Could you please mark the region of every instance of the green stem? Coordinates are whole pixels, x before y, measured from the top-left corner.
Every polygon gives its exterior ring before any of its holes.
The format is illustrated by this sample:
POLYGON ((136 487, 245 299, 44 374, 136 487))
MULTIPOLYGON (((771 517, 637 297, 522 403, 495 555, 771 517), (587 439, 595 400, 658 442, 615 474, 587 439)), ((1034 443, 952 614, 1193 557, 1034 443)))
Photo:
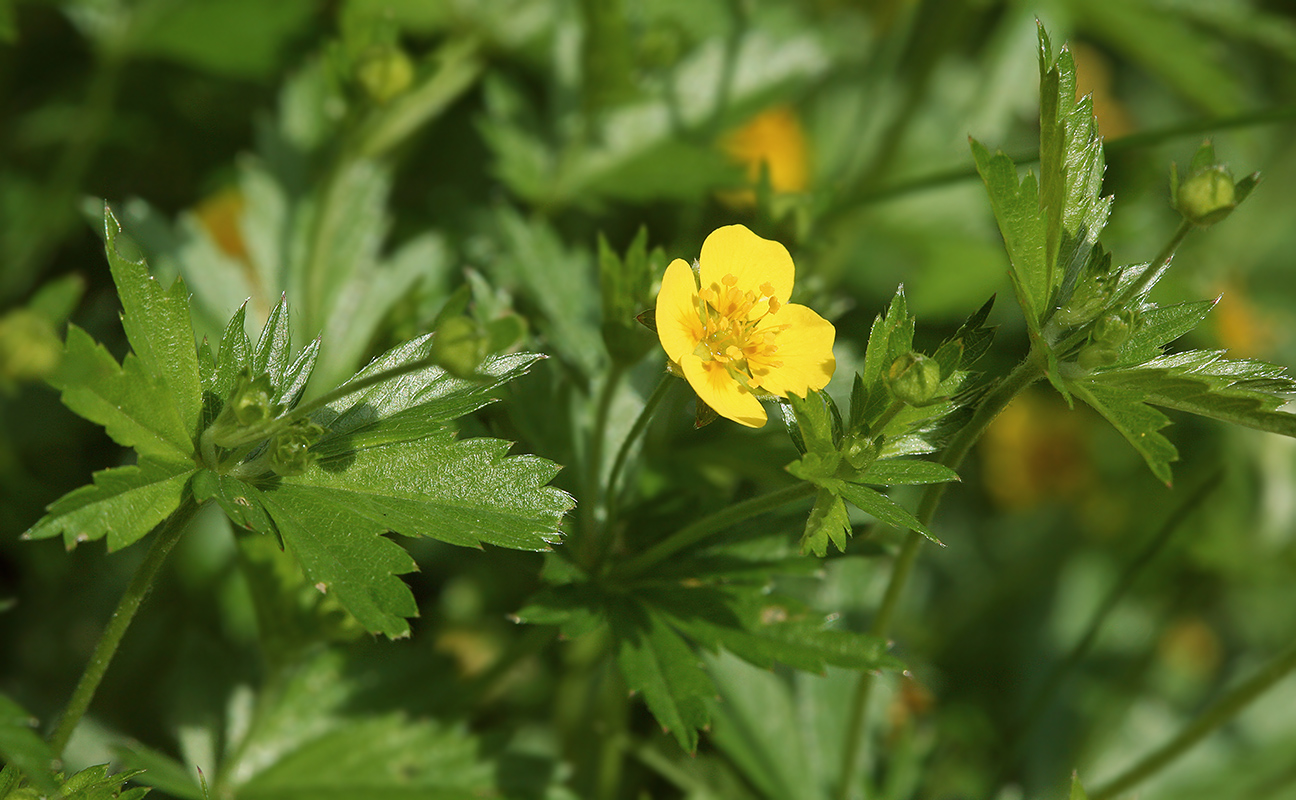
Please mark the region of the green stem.
MULTIPOLYGON (((957 469, 973 446, 1000 412, 1023 390, 1044 375, 1045 355, 1043 349, 1033 348, 1026 358, 982 399, 972 417, 956 434, 942 454, 939 463, 957 469)), ((840 800, 850 798, 861 758, 861 748, 871 693, 874 682, 874 673, 864 672, 859 675, 851 705, 837 794, 840 800)), ((925 538, 910 530, 896 559, 879 609, 868 633, 879 638, 887 638, 901 595, 914 566, 919 549, 925 538)), ((929 484, 920 501, 916 518, 927 526, 935 516, 947 484, 929 484)))
POLYGON ((1166 744, 1146 756, 1119 776, 1088 793, 1090 800, 1108 800, 1149 778, 1179 757, 1212 732, 1230 720, 1270 688, 1296 670, 1296 643, 1292 643, 1248 681, 1229 692, 1166 744))
POLYGON ((67 708, 50 738, 50 746, 56 756, 61 756, 75 728, 86 712, 110 664, 121 641, 171 549, 177 543, 198 509, 197 503, 190 497, 183 501, 178 509, 154 532, 150 546, 143 561, 137 569, 99 640, 84 671, 71 696, 67 708))
POLYGON ((1176 531, 1220 485, 1223 475, 1222 470, 1214 473, 1199 488, 1189 493, 1185 499, 1164 522, 1161 527, 1125 569, 1092 616, 1083 635, 1063 660, 1056 665, 1033 695, 1026 712, 1009 736, 1008 756, 1005 762, 1005 770, 1012 768, 1022 745, 1026 742, 1026 736, 1038 721, 1068 674, 1084 660, 1110 614, 1133 585, 1136 579, 1169 542, 1176 531))
MULTIPOLYGON (((1109 155, 1152 146, 1177 138, 1222 130, 1288 122, 1296 118, 1296 105, 1251 112, 1214 120, 1199 120, 1113 139, 1104 143, 1104 152, 1109 155)), ((978 178, 978 171, 973 167, 956 167, 873 190, 867 187, 831 210, 826 216, 836 218, 859 208, 922 191, 978 178)), ((1024 166, 1040 160, 1037 151, 1012 159, 1017 165, 1024 166)))
MULTIPOLYGON (((605 495, 600 486, 601 469, 611 407, 616 391, 625 372, 625 365, 617 360, 609 370, 599 391, 593 427, 590 432, 584 479, 585 486, 584 497, 581 506, 581 548, 586 555, 585 562, 591 564, 596 562, 603 547, 598 539, 607 537, 607 528, 599 530, 598 521, 599 510, 604 507, 605 495)), ((608 493, 613 487, 609 484, 608 493)))
POLYGON ((628 459, 630 451, 635 443, 644 432, 658 408, 676 382, 673 375, 666 373, 646 401, 644 406, 619 448, 613 462, 606 486, 607 510, 605 517, 605 531, 611 531, 615 523, 619 505, 618 483, 628 459))
POLYGON ((633 578, 676 552, 696 544, 716 533, 738 523, 814 494, 818 488, 810 482, 800 482, 790 486, 734 504, 699 520, 683 528, 636 556, 624 562, 615 569, 614 576, 619 579, 633 578))

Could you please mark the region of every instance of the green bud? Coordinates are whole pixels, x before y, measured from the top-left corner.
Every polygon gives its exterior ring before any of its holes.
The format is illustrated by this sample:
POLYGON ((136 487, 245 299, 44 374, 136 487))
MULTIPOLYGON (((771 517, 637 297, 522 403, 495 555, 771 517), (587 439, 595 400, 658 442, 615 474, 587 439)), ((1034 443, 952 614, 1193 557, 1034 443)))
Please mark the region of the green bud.
POLYGON ((888 373, 888 381, 893 394, 898 399, 910 405, 919 406, 929 403, 936 397, 941 381, 940 367, 935 360, 916 352, 911 352, 896 359, 891 366, 888 373))
POLYGON ((432 343, 430 355, 438 365, 452 375, 462 378, 472 377, 488 353, 489 336, 474 319, 464 316, 453 316, 442 320, 438 325, 432 343))
POLYGON ((356 70, 356 79, 371 99, 380 104, 385 104, 407 90, 413 81, 414 73, 414 66, 411 60, 398 46, 375 46, 368 49, 361 57, 356 70))
POLYGON ((238 424, 247 427, 255 425, 272 418, 278 414, 279 408, 272 400, 275 391, 268 374, 262 374, 253 379, 249 378, 249 373, 245 370, 239 377, 235 387, 231 394, 228 404, 238 424))
POLYGON ((1174 200, 1176 209, 1189 221, 1198 226, 1208 226, 1224 219, 1236 207, 1235 182, 1227 167, 1216 165, 1190 175, 1179 184, 1174 200))
POLYGON ((1118 352, 1114 348, 1095 343, 1086 346, 1078 355, 1077 362, 1083 369, 1088 370, 1109 366, 1115 363, 1118 358, 1118 352))
POLYGON ((1111 348, 1119 346, 1127 341, 1132 332, 1132 325, 1125 315, 1110 314, 1100 319, 1095 324, 1092 335, 1092 342, 1111 348))
POLYGON ((875 442, 852 434, 844 443, 841 451, 848 464, 856 470, 864 470, 876 459, 879 449, 875 442))
POLYGON ((53 372, 61 360, 62 347, 53 325, 46 316, 25 308, 18 308, 0 318, 0 384, 42 380, 53 372))
POLYGON ((276 474, 287 477, 303 474, 314 459, 308 448, 323 434, 324 429, 317 424, 302 420, 276 434, 269 443, 268 455, 271 467, 276 474))

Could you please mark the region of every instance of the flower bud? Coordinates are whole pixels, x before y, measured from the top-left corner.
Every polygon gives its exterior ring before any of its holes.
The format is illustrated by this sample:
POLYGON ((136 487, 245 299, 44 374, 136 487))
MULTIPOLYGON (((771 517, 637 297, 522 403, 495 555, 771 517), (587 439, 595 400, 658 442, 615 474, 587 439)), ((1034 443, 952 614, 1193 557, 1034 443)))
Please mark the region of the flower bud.
POLYGON ((1099 319, 1095 324, 1092 335, 1092 342, 1111 348, 1119 346, 1129 339, 1132 332, 1131 321, 1122 315, 1112 314, 1099 319))
POLYGON ((268 375, 263 373, 254 379, 249 378, 249 373, 245 371, 239 377, 228 404, 239 425, 249 427, 265 421, 277 415, 279 409, 272 401, 275 390, 268 375))
POLYGON ((309 447, 325 430, 317 424, 303 421, 295 424, 277 433, 270 442, 268 453, 271 467, 276 474, 287 477, 303 474, 313 460, 309 447))
POLYGON ((20 308, 0 317, 0 385, 44 379, 54 371, 61 359, 61 344, 52 324, 44 315, 25 308, 20 308))
POLYGON ((1118 352, 1114 348, 1095 343, 1089 345, 1082 349, 1077 358, 1077 362, 1084 370, 1091 370, 1112 365, 1118 360, 1118 352))
POLYGON ((414 66, 411 60, 398 46, 375 46, 365 52, 356 69, 356 79, 369 97, 379 104, 385 104, 404 92, 412 83, 414 75, 414 66))
POLYGON ((910 405, 919 406, 926 404, 933 400, 938 392, 941 380, 940 368, 935 360, 916 352, 911 352, 896 359, 891 366, 888 373, 888 381, 893 394, 898 399, 910 405))
POLYGON ((1198 226, 1208 226, 1225 218, 1236 207, 1235 184, 1231 173, 1223 165, 1216 165, 1190 175, 1179 184, 1174 200, 1176 209, 1189 221, 1198 226))

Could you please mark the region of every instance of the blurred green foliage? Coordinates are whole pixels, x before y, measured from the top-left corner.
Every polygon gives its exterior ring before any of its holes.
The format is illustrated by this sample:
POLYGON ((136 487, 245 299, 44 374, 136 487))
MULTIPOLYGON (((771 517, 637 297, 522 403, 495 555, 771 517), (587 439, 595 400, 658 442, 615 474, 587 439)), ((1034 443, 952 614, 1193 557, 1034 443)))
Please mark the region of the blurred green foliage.
MULTIPOLYGON (((1036 18, 1071 51, 1105 145, 1102 194, 1116 197, 1102 243, 1123 264, 1153 259, 1180 224, 1170 193, 1170 163, 1187 178, 1204 137, 1235 174, 1264 173, 1247 204, 1186 242, 1152 300, 1167 305, 1222 295, 1203 325, 1178 345, 1296 365, 1296 19, 1281 2, 1141 0, 644 0, 0 0, 0 695, 13 760, 43 757, 23 717, 54 721, 141 554, 18 541, 52 501, 129 457, 42 384, 69 319, 120 360, 127 347, 96 218, 106 198, 163 285, 185 278, 196 332, 215 344, 242 303, 253 335, 288 294, 296 343, 323 338, 308 396, 321 395, 393 345, 435 329, 466 331, 472 353, 446 353, 466 365, 488 352, 524 348, 553 356, 503 389, 503 401, 461 421, 464 436, 495 436, 567 467, 554 483, 582 499, 615 469, 615 445, 629 432, 662 370, 626 318, 649 307, 643 272, 695 254, 709 230, 735 221, 786 244, 798 263, 798 299, 835 321, 840 376, 864 368, 871 325, 903 284, 918 351, 931 353, 995 292, 996 344, 974 368, 1001 375, 1026 351, 1030 326, 1010 303, 1009 260, 967 144, 969 135, 1027 165, 1039 154, 1036 18), (620 265, 629 273, 619 288, 599 275, 620 265)), ((278 548, 231 537, 224 516, 204 512, 178 547, 66 754, 67 772, 113 797, 129 770, 143 769, 153 797, 201 798, 200 767, 217 797, 398 796, 821 798, 836 792, 854 672, 877 653, 806 654, 823 675, 757 667, 716 646, 714 623, 662 600, 636 629, 569 632, 561 644, 511 620, 543 587, 571 585, 574 566, 562 557, 407 540, 418 616, 408 641, 370 641, 334 597, 318 593, 278 548), (692 757, 627 692, 652 684, 652 649, 683 649, 699 642, 709 684, 683 674, 681 722, 712 721, 692 757)), ((931 527, 946 548, 926 547, 896 618, 894 655, 909 669, 880 679, 858 793, 869 798, 1078 797, 1093 789, 1191 722, 1203 707, 1291 642, 1296 625, 1296 445, 1289 439, 1175 413, 1173 490, 1096 414, 1036 385, 991 426, 931 527)), ((678 392, 667 395, 613 504, 583 503, 573 516, 620 512, 616 548, 636 553, 695 518, 784 485, 797 449, 777 429, 691 428, 692 410, 678 392)), ((828 634, 869 629, 901 534, 842 504, 834 523, 854 533, 845 551, 821 561, 796 554, 805 508, 766 513, 673 564, 683 579, 704 567, 736 596, 771 585, 780 603, 749 608, 828 634)), ((1296 797, 1292 679, 1139 790, 1142 798, 1296 797)), ((851 408, 848 379, 827 388, 837 406, 851 408)), ((718 589, 690 586, 684 604, 718 589)))

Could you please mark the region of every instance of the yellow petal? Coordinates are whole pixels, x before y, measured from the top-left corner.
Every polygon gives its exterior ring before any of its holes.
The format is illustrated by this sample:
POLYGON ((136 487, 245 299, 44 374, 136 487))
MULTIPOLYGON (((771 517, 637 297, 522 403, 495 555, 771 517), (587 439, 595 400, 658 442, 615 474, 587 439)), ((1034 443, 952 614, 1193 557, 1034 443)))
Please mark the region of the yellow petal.
POLYGON ((692 353, 702 338, 702 323, 697 309, 696 296, 697 286, 692 268, 683 259, 676 259, 668 267, 663 278, 662 286, 657 298, 655 317, 658 336, 663 348, 671 360, 678 362, 685 353, 692 353))
POLYGON ((777 348, 770 358, 777 366, 764 364, 754 359, 750 364, 754 382, 766 391, 779 396, 786 396, 790 393, 804 397, 810 389, 818 390, 827 385, 835 370, 835 360, 832 350, 835 334, 834 326, 808 307, 789 303, 764 319, 758 330, 779 326, 787 326, 777 332, 775 342, 777 348))
POLYGON ((762 427, 767 421, 766 413, 760 402, 744 387, 731 377, 724 365, 714 361, 704 361, 696 355, 688 354, 679 362, 687 380, 700 399, 722 416, 749 427, 762 427))
POLYGON ((721 283, 726 275, 733 275, 737 280, 735 288, 760 294, 762 285, 769 283, 773 288, 773 296, 785 303, 791 294, 795 276, 795 269, 791 256, 781 243, 758 236, 742 225, 732 225, 716 229, 704 240, 700 258, 700 279, 703 287, 721 283))

